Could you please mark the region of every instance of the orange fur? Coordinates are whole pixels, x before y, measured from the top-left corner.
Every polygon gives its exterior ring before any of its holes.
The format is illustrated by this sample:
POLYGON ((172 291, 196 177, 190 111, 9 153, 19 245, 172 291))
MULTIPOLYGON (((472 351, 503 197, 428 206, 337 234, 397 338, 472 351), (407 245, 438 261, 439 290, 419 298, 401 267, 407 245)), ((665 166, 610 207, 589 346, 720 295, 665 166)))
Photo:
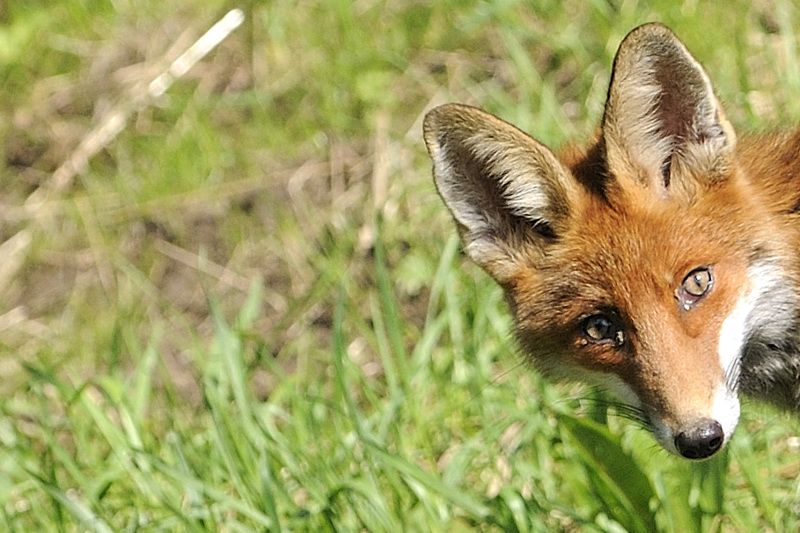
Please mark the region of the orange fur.
POLYGON ((739 391, 800 412, 800 361, 797 288, 800 283, 800 262, 795 257, 800 241, 800 132, 738 139, 718 102, 706 72, 667 27, 652 23, 635 29, 619 47, 600 133, 589 147, 570 145, 556 154, 512 126, 478 109, 452 104, 432 110, 425 119, 425 140, 433 160, 436 187, 455 218, 467 254, 504 288, 524 354, 536 367, 555 378, 580 379, 609 385, 649 423, 657 439, 668 450, 693 459, 709 457, 727 442, 739 418, 739 391))

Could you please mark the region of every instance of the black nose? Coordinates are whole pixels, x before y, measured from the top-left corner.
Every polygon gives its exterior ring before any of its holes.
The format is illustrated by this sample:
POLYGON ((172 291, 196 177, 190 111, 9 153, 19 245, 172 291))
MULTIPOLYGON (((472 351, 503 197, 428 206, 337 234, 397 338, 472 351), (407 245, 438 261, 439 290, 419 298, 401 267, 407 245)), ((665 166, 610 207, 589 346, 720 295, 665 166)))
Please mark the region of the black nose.
POLYGON ((724 441, 724 433, 722 428, 717 421, 709 419, 699 419, 694 425, 679 433, 675 438, 675 444, 680 454, 684 457, 690 459, 704 459, 710 457, 721 448, 724 441))

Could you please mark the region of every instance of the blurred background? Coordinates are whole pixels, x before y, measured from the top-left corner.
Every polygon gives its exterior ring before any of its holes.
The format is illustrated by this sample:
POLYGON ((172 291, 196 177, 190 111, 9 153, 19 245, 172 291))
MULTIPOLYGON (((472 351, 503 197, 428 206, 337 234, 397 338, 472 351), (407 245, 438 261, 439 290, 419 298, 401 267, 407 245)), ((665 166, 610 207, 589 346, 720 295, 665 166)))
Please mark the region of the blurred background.
POLYGON ((319 1, 124 0, 32 1, 0 3, 0 447, 0 523, 9 531, 261 530, 752 531, 791 531, 798 527, 798 423, 758 406, 749 406, 728 456, 696 466, 673 461, 640 428, 608 412, 595 392, 549 385, 526 369, 509 338, 509 325, 499 290, 460 255, 449 216, 434 191, 420 121, 429 108, 452 100, 480 106, 515 124, 550 146, 590 138, 601 117, 613 56, 622 37, 637 24, 658 19, 671 27, 706 67, 738 131, 794 126, 800 117, 799 8, 790 0, 676 1, 319 1), (231 9, 241 9, 245 21, 161 95, 150 94, 150 83, 231 9))

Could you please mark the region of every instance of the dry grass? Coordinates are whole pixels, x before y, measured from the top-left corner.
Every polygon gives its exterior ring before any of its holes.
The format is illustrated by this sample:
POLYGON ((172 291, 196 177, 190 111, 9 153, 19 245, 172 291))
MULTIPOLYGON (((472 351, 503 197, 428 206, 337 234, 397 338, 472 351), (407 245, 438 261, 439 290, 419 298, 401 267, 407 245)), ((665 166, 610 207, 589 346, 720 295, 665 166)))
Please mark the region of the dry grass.
MULTIPOLYGON (((507 322, 497 289, 457 254, 449 220, 433 189, 421 138, 421 116, 432 105, 454 100, 483 106, 555 145, 592 133, 602 108, 612 55, 621 37, 638 22, 659 18, 674 27, 706 64, 738 126, 800 118, 797 46, 790 23, 800 19, 789 1, 738 2, 709 10, 695 2, 439 3, 430 6, 409 2, 222 2, 128 0, 51 6, 46 1, 0 7, 0 57, 9 75, 0 116, 0 342, 3 404, 0 435, 9 457, 0 470, 0 495, 7 497, 2 516, 9 528, 103 529, 84 517, 93 515, 114 529, 208 530, 283 526, 287 529, 488 529, 614 531, 629 510, 596 474, 599 470, 563 421, 563 390, 550 388, 519 366, 507 341, 507 322), (145 103, 148 84, 232 6, 245 11, 245 23, 160 97, 145 103), (132 112, 120 134, 91 148, 88 166, 74 174, 57 171, 120 109, 132 112)), ((615 432, 577 425, 631 467, 633 480, 649 479, 659 528, 777 529, 798 524, 793 508, 793 425, 756 423, 733 446, 737 458, 727 479, 725 462, 701 471, 653 457, 647 436, 611 419, 615 432), (710 496, 688 501, 688 495, 727 481, 730 504, 724 519, 710 496)))

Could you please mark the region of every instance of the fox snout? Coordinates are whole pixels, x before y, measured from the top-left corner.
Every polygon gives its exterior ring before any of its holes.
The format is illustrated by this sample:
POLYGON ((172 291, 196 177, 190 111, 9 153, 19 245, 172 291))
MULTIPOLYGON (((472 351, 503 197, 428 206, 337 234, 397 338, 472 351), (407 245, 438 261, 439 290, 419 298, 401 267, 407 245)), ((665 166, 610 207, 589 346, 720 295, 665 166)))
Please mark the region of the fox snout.
MULTIPOLYGON (((698 347, 716 344, 702 337, 681 334, 685 326, 669 328, 662 323, 653 340, 642 329, 648 329, 647 321, 641 321, 640 331, 629 335, 633 350, 613 375, 597 370, 583 375, 585 380, 602 384, 620 399, 622 403, 640 413, 641 419, 664 449, 674 454, 690 460, 701 460, 711 457, 728 443, 738 424, 740 413, 740 403, 737 390, 736 371, 739 360, 735 359, 725 368, 720 363, 725 362, 716 351, 704 350, 698 347), (647 345, 656 345, 658 349, 650 352, 647 345)), ((581 372, 578 368, 568 372, 573 375, 581 372)), ((581 365, 582 361, 578 359, 572 364, 581 365)), ((727 349, 727 344, 723 341, 720 346, 727 349)))
POLYGON ((645 418, 652 428, 654 436, 663 448, 686 459, 695 460, 707 459, 723 449, 730 439, 738 423, 740 409, 738 397, 734 394, 729 392, 725 392, 715 399, 711 412, 707 414, 696 414, 665 420, 657 410, 645 409, 645 418))
POLYGON ((688 427, 679 432, 674 439, 674 444, 680 455, 688 459, 704 459, 711 456, 721 449, 725 440, 725 434, 721 425, 716 420, 705 418, 700 418, 688 427))

